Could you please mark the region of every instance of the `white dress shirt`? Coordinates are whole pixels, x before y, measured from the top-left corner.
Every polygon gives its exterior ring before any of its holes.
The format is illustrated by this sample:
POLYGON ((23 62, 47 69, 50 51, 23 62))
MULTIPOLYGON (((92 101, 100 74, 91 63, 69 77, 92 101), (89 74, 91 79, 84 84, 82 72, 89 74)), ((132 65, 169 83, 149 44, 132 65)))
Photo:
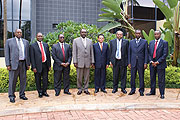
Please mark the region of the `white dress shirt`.
MULTIPOLYGON (((23 56, 22 60, 26 59, 25 58, 25 53, 24 44, 21 38, 20 39, 20 43, 22 48, 23 56)), ((15 37, 17 44, 18 46, 19 42, 19 41, 17 37, 15 37)))
POLYGON ((59 42, 61 48, 62 50, 62 45, 63 43, 64 52, 65 50, 64 44, 66 43, 62 42, 64 43, 59 42))
POLYGON ((117 39, 117 46, 116 55, 116 59, 121 59, 121 49, 122 39, 118 40, 120 39, 117 39), (118 51, 119 51, 120 52, 118 52, 118 51), (119 56, 118 54, 119 53, 119 56))
POLYGON ((85 48, 86 48, 86 37, 84 38, 81 37, 83 43, 85 48))

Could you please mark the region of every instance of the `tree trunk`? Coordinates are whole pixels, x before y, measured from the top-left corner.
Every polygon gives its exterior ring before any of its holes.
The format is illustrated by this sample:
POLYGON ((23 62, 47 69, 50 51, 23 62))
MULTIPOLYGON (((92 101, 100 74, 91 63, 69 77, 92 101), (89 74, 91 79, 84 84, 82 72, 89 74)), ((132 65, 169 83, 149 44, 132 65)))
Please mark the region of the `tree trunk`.
POLYGON ((4 46, 5 49, 5 44, 7 37, 7 0, 4 0, 3 4, 4 10, 4 22, 3 26, 4 24, 4 29, 3 33, 4 37, 3 36, 4 46))

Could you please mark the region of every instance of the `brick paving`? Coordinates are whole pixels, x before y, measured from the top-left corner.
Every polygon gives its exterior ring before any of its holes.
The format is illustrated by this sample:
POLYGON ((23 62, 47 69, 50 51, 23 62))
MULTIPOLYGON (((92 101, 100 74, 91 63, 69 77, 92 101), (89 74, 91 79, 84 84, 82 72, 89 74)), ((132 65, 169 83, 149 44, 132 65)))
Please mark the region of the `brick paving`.
POLYGON ((0 117, 0 120, 179 120, 180 118, 180 109, 151 109, 149 110, 112 110, 94 111, 62 111, 50 112, 34 113, 22 114, 6 116, 0 117))

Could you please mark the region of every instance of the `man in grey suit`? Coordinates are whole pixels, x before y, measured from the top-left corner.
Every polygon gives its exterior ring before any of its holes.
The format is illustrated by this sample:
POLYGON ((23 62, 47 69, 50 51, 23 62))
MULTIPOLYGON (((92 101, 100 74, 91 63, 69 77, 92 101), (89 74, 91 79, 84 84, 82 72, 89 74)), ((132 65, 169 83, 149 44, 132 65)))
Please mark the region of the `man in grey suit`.
POLYGON ((118 90, 119 77, 120 77, 121 83, 121 91, 125 94, 128 92, 125 90, 126 86, 127 73, 128 57, 128 53, 129 41, 124 39, 123 38, 123 33, 122 31, 118 31, 117 30, 116 35, 117 38, 110 41, 110 54, 111 54, 110 58, 111 64, 110 64, 113 69, 113 89, 112 93, 116 93, 118 90))
POLYGON ((78 90, 77 94, 80 95, 82 92, 83 88, 85 93, 88 95, 90 95, 89 90, 88 92, 89 78, 90 70, 90 66, 94 64, 94 60, 93 45, 92 40, 89 39, 85 36, 87 36, 87 32, 86 29, 81 29, 80 34, 81 37, 74 39, 73 44, 73 61, 74 65, 77 69, 77 84, 78 90), (83 76, 84 78, 84 88, 83 87, 82 80, 83 76))
POLYGON ((25 96, 26 80, 26 72, 29 68, 30 66, 29 49, 29 42, 21 37, 22 37, 22 31, 21 29, 17 29, 15 32, 15 38, 8 39, 6 42, 5 47, 5 60, 7 68, 8 71, 9 69, 9 86, 8 93, 10 101, 10 102, 14 103, 15 101, 15 90, 17 81, 17 77, 19 76, 20 82, 20 88, 19 95, 20 99, 26 100, 29 99, 25 96))
POLYGON ((70 80, 69 79, 70 70, 70 66, 72 58, 72 51, 70 47, 71 46, 65 43, 64 42, 64 36, 65 35, 61 34, 57 37, 59 38, 59 42, 58 43, 53 45, 52 48, 52 57, 54 61, 53 67, 54 71, 54 82, 55 96, 59 96, 61 89, 61 85, 62 73, 63 75, 64 90, 64 94, 71 95, 71 93, 69 91, 70 80))

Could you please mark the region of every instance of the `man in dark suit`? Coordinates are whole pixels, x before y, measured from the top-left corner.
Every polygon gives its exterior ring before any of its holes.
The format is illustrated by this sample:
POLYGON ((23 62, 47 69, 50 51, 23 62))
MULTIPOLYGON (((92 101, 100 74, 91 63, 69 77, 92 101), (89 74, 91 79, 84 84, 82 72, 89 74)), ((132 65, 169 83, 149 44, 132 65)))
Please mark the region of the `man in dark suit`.
POLYGON ((99 34, 98 36, 98 40, 99 42, 94 44, 93 47, 94 52, 95 68, 94 78, 95 82, 95 93, 99 92, 99 90, 100 88, 102 92, 107 93, 106 89, 105 91, 106 75, 106 68, 108 68, 109 64, 109 47, 107 43, 103 42, 104 40, 104 36, 103 34, 99 34))
POLYGON ((135 32, 136 38, 130 41, 129 45, 128 56, 128 66, 131 70, 131 90, 129 94, 129 95, 133 95, 135 93, 136 89, 135 81, 137 72, 138 70, 139 77, 140 89, 139 87, 140 96, 144 96, 144 71, 147 67, 148 59, 148 45, 147 41, 141 38, 141 30, 136 30, 135 32))
POLYGON ((43 42, 43 37, 42 33, 39 32, 36 37, 37 39, 37 41, 35 43, 31 44, 30 49, 30 56, 31 64, 31 68, 34 73, 35 76, 36 86, 40 99, 41 98, 44 96, 49 97, 48 93, 47 95, 48 78, 48 71, 52 70, 51 69, 51 61, 49 48, 48 44, 43 42), (41 86, 41 81, 43 84, 42 88, 41 86), (42 76, 42 81, 41 79, 42 76))
POLYGON ((53 45, 52 48, 52 57, 54 61, 53 67, 54 71, 54 84, 55 92, 55 96, 59 96, 61 89, 61 85, 62 73, 63 75, 64 92, 64 94, 72 95, 71 94, 69 91, 70 80, 69 76, 70 72, 70 66, 72 58, 72 51, 70 47, 70 45, 66 44, 64 41, 64 36, 65 35, 61 34, 57 37, 59 38, 59 42, 58 43, 53 45))
POLYGON ((9 70, 9 86, 8 93, 10 101, 10 102, 14 103, 15 101, 15 97, 16 97, 14 93, 15 91, 17 80, 17 79, 19 75, 20 83, 20 88, 19 95, 20 99, 27 100, 29 99, 25 96, 26 80, 26 71, 28 70, 30 66, 29 55, 29 42, 21 37, 22 37, 22 30, 20 29, 16 29, 15 34, 15 38, 8 39, 6 42, 5 47, 5 59, 7 70, 9 70))
POLYGON ((122 31, 118 31, 117 30, 116 35, 117 38, 110 41, 110 60, 111 64, 110 62, 111 67, 113 67, 113 89, 112 93, 116 93, 118 90, 119 77, 120 75, 121 85, 121 91, 125 94, 128 92, 125 90, 126 86, 127 73, 128 57, 128 53, 129 41, 124 39, 123 38, 123 33, 122 31))
POLYGON ((155 95, 156 91, 156 74, 158 74, 158 84, 160 92, 160 98, 162 99, 166 98, 164 97, 165 87, 165 68, 167 67, 166 62, 166 58, 168 54, 168 42, 164 40, 163 40, 159 37, 161 37, 161 32, 159 31, 155 31, 155 40, 152 40, 149 44, 149 53, 150 69, 151 86, 151 90, 150 93, 145 94, 148 96, 151 95, 155 95))

